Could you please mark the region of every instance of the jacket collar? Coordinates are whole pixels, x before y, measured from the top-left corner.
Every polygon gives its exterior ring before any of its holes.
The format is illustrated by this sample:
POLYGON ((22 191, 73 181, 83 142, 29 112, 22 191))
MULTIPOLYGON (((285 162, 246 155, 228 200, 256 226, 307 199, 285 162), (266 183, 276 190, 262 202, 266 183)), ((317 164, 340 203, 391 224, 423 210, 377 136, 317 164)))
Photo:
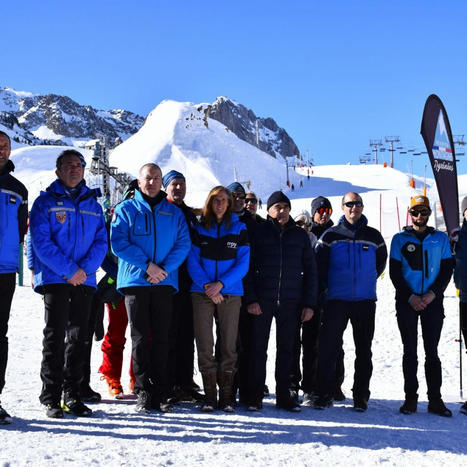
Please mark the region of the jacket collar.
POLYGON ((9 159, 8 160, 3 169, 0 173, 0 176, 3 176, 9 174, 9 173, 14 171, 15 167, 13 162, 9 159))

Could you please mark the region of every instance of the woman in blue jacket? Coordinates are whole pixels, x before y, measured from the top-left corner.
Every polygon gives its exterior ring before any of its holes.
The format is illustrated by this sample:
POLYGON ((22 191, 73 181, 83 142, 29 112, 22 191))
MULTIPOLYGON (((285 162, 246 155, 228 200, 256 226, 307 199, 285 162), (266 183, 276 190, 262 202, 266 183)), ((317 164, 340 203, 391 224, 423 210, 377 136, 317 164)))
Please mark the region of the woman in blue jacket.
POLYGON ((246 227, 232 211, 232 199, 226 188, 219 185, 210 191, 204 207, 200 224, 195 226, 191 251, 188 257, 188 270, 193 280, 191 289, 194 314, 194 327, 198 356, 199 369, 202 375, 206 399, 202 407, 202 411, 211 412, 217 407, 217 394, 216 385, 219 384, 219 407, 226 412, 233 412, 232 386, 237 356, 236 346, 241 299, 243 292, 242 279, 248 271, 250 251, 246 227), (220 342, 220 353, 218 362, 214 354, 213 319, 215 312, 220 342))

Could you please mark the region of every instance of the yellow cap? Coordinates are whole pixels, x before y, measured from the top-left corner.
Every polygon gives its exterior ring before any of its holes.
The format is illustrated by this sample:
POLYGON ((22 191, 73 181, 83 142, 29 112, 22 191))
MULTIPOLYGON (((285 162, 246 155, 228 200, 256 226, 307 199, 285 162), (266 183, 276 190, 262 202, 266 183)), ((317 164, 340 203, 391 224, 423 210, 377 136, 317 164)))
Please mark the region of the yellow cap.
POLYGON ((417 206, 424 206, 429 208, 430 210, 430 205, 429 200, 426 196, 420 195, 415 195, 417 196, 413 196, 410 201, 410 206, 411 208, 417 206))

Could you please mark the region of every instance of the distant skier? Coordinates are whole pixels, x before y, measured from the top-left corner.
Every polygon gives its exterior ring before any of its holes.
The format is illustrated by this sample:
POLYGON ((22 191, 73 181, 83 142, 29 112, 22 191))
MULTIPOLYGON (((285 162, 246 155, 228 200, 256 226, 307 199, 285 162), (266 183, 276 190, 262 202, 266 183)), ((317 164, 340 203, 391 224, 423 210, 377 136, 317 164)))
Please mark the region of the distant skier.
POLYGON ((445 405, 441 397, 442 370, 438 352, 438 346, 444 319, 443 294, 451 278, 453 264, 448 235, 427 225, 431 212, 428 197, 417 195, 411 198, 409 212, 413 225, 405 228, 394 236, 391 243, 390 264, 390 276, 396 291, 396 309, 397 321, 404 349, 403 363, 405 401, 399 411, 404 414, 411 414, 417 412, 418 390, 417 370, 418 366, 417 351, 417 326, 420 317, 425 353, 425 372, 429 404, 427 411, 445 417, 451 417, 452 413, 445 405))
MULTIPOLYGON (((28 192, 24 185, 11 175, 15 167, 13 163, 9 158, 11 151, 11 142, 9 136, 0 130, 0 217, 2 221, 0 232, 0 352, 0 395, 5 385, 5 377, 8 354, 8 342, 7 333, 11 304, 15 288, 16 274, 18 270, 19 256, 22 252, 20 247, 27 229, 28 205, 28 192)), ((11 423, 11 417, 0 404, 0 425, 11 423)))

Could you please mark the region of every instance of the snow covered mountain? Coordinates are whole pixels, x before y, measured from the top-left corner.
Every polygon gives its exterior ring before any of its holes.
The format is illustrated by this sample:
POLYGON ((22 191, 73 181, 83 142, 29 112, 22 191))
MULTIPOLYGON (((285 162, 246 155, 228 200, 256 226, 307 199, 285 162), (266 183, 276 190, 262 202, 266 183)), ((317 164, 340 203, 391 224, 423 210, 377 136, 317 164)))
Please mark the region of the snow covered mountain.
POLYGON ((244 141, 256 146, 263 151, 268 153, 274 157, 290 157, 297 156, 301 153, 293 140, 284 129, 279 127, 273 118, 258 118, 252 110, 226 97, 218 97, 214 103, 208 107, 209 117, 222 123, 244 141))
MULTIPOLYGON (((185 174, 190 192, 199 194, 197 201, 204 200, 206 193, 217 184, 227 185, 233 181, 238 180, 263 197, 278 189, 287 189, 286 183, 287 179, 286 166, 283 157, 275 158, 257 147, 241 139, 226 126, 210 116, 213 110, 211 105, 205 104, 182 103, 166 99, 148 115, 144 124, 140 130, 110 153, 110 164, 135 176, 142 165, 148 162, 156 162, 161 168, 163 173, 175 168, 185 174)), ((289 180, 298 185, 300 177, 289 170, 289 180)))
POLYGON ((25 92, 21 92, 5 87, 0 87, 0 124, 13 131, 13 137, 17 143, 31 145, 44 144, 73 145, 80 141, 84 141, 101 136, 105 136, 110 145, 114 146, 120 143, 138 130, 144 122, 144 117, 125 110, 98 110, 90 106, 84 106, 67 97, 53 94, 42 95, 25 92))

